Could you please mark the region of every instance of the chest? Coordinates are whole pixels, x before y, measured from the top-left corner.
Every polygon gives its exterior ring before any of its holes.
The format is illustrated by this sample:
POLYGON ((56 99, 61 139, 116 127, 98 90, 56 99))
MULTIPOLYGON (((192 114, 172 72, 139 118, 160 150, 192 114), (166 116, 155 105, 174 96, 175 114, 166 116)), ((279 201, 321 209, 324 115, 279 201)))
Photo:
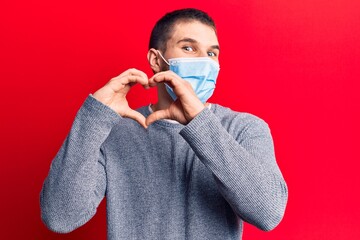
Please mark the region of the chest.
POLYGON ((179 197, 190 192, 198 194, 204 192, 217 195, 217 189, 216 184, 211 172, 200 160, 190 146, 181 136, 178 132, 166 129, 157 129, 153 131, 151 130, 145 134, 132 131, 123 131, 120 138, 113 140, 111 145, 105 148, 106 162, 106 169, 108 181, 108 187, 114 186, 115 187, 124 186, 125 189, 133 189, 131 195, 135 193, 142 196, 152 194, 171 197, 179 197))

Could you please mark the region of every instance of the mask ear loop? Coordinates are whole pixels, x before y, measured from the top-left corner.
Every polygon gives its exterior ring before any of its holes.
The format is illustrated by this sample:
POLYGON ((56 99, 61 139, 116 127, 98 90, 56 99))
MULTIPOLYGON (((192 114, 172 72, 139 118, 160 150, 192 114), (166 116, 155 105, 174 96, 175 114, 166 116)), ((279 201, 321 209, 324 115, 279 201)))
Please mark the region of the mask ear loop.
POLYGON ((159 54, 161 58, 162 58, 164 62, 170 66, 170 64, 163 56, 159 50, 156 50, 159 54))
MULTIPOLYGON (((164 62, 170 66, 170 63, 164 58, 159 50, 156 50, 159 54, 161 58, 162 58, 164 62)), ((166 83, 164 83, 165 85, 171 89, 173 89, 166 83)))

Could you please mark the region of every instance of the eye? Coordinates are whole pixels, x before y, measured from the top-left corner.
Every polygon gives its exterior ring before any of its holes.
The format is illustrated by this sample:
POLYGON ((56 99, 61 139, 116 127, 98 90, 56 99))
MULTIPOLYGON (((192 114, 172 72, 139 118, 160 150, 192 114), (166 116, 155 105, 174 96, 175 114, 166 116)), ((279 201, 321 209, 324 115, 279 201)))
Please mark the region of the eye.
POLYGON ((190 46, 185 46, 181 48, 184 49, 186 51, 191 52, 195 50, 190 46))
POLYGON ((211 52, 211 51, 207 53, 209 57, 215 57, 218 55, 214 52, 211 52))

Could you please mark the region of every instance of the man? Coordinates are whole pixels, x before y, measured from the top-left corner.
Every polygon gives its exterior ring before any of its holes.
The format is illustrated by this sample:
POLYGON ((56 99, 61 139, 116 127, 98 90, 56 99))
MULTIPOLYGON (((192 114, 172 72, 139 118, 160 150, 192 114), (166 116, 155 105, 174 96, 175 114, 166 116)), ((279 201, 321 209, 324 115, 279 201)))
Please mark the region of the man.
POLYGON ((287 187, 275 160, 272 139, 266 123, 253 115, 235 112, 216 104, 206 103, 213 91, 219 67, 219 45, 213 20, 204 12, 194 9, 184 9, 169 13, 158 21, 152 32, 148 56, 149 63, 155 74, 150 78, 141 70, 129 69, 112 79, 103 87, 88 97, 76 116, 71 131, 53 162, 48 176, 44 183, 41 195, 42 219, 49 228, 58 232, 69 232, 86 223, 94 214, 103 197, 107 198, 108 239, 241 239, 243 220, 265 230, 271 230, 282 220, 287 200, 287 187), (136 82, 147 88, 158 86, 158 103, 135 110, 129 107, 125 96, 136 82))

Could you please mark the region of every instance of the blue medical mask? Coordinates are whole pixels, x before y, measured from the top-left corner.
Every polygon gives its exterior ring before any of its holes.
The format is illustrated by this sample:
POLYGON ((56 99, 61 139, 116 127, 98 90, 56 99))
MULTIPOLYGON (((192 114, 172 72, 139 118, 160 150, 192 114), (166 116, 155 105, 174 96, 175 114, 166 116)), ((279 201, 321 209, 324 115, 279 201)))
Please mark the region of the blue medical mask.
MULTIPOLYGON (((220 68, 218 63, 208 57, 182 58, 173 58, 166 61, 162 54, 158 51, 163 60, 169 65, 169 69, 175 73, 183 79, 189 82, 200 101, 204 103, 211 97, 215 89, 216 81, 220 68)), ((177 97, 174 92, 172 88, 165 84, 167 91, 174 101, 178 98, 177 97)))

